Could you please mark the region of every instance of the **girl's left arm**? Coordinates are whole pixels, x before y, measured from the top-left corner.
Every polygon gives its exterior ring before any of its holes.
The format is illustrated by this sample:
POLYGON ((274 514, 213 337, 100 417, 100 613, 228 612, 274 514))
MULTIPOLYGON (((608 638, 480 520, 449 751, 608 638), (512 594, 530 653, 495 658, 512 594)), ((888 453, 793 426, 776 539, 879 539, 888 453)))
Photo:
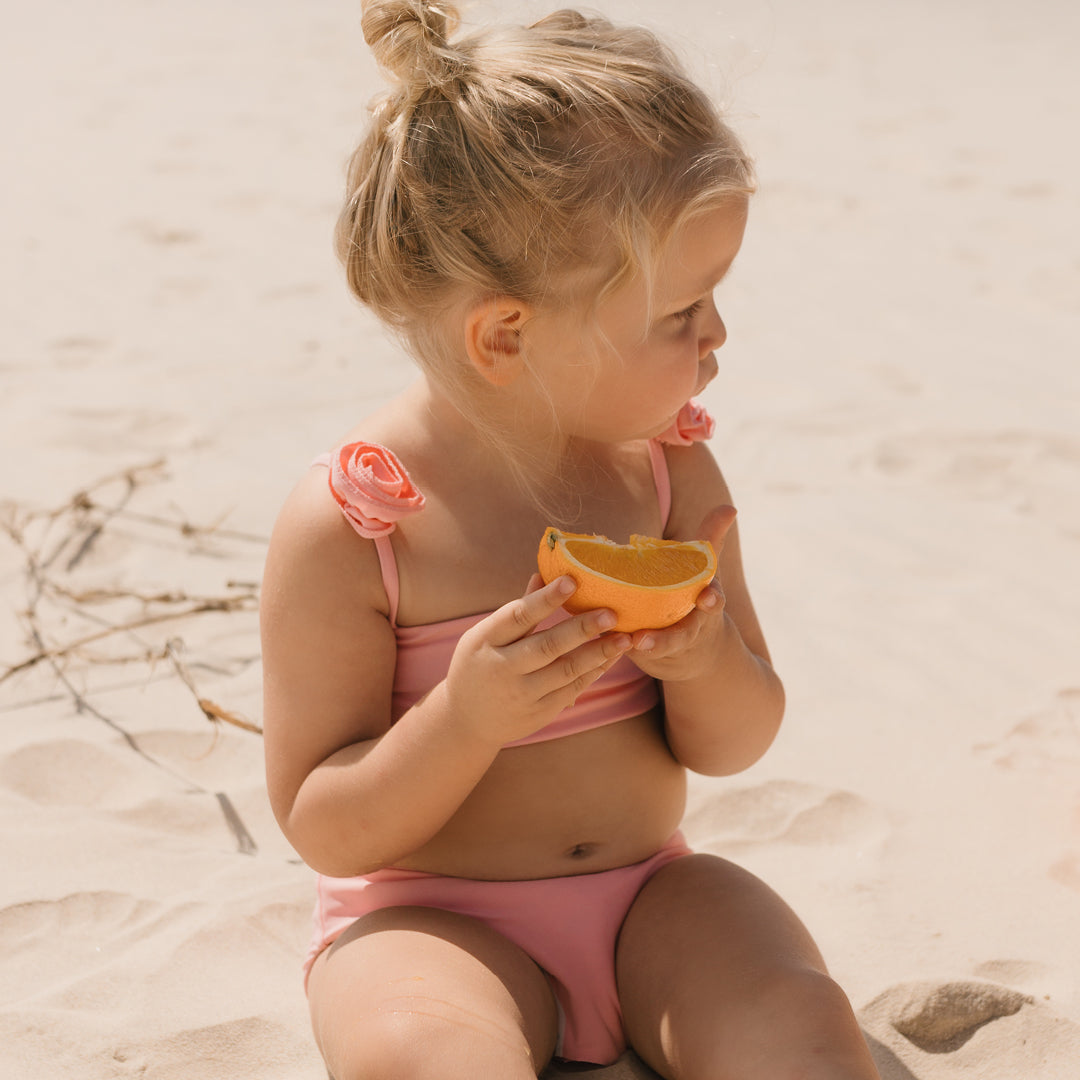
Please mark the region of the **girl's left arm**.
POLYGON ((666 536, 677 539, 709 539, 717 550, 718 566, 715 581, 702 592, 693 611, 673 627, 634 633, 634 649, 628 654, 642 670, 662 681, 668 742, 674 756, 690 770, 708 775, 730 775, 749 767, 768 750, 780 726, 785 704, 783 685, 773 669, 761 627, 752 604, 743 569, 738 533, 730 492, 709 449, 700 443, 687 447, 666 447, 673 499, 666 536))

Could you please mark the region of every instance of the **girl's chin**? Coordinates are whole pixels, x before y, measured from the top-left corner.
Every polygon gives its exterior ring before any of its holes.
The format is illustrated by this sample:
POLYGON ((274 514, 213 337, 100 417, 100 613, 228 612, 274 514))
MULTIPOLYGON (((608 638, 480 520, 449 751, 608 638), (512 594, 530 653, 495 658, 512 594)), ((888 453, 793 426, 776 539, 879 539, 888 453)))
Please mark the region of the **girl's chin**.
POLYGON ((647 434, 641 437, 648 439, 654 439, 669 431, 676 425, 680 412, 676 412, 658 425, 647 434))

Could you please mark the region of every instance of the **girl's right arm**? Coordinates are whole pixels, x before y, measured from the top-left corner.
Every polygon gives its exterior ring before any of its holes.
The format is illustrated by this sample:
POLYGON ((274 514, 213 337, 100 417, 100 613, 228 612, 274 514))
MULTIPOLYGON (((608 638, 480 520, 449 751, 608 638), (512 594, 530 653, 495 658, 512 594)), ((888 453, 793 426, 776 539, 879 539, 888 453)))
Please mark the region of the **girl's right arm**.
POLYGON ((353 533, 314 472, 287 500, 274 531, 264 575, 261 610, 264 677, 264 731, 269 798, 287 839, 311 867, 330 876, 352 876, 393 864, 431 839, 453 815, 490 766, 503 744, 542 728, 631 645, 627 635, 596 636, 607 628, 606 612, 590 612, 534 634, 535 627, 567 599, 559 581, 539 588, 535 579, 526 593, 471 629, 458 644, 447 677, 391 727, 390 707, 396 647, 374 545, 353 533))

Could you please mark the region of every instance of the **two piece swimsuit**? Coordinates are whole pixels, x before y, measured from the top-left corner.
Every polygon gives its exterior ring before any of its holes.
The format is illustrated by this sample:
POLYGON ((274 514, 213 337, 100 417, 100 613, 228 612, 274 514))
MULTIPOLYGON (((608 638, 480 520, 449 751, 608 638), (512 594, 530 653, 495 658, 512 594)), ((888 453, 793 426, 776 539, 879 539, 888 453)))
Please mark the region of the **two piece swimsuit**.
MULTIPOLYGON (((691 852, 678 831, 652 856, 643 862, 606 871, 547 879, 512 881, 475 880, 391 867, 351 878, 318 877, 313 937, 305 963, 305 978, 317 956, 361 916, 392 906, 427 906, 470 916, 495 930, 523 949, 547 975, 559 1008, 560 1029, 556 1055, 569 1060, 609 1065, 626 1049, 614 970, 616 941, 627 912, 643 885, 663 866, 691 852)), ((398 626, 396 617, 399 592, 398 570, 389 538, 398 519, 423 508, 423 499, 398 459, 386 448, 368 443, 352 443, 316 460, 329 468, 330 491, 355 531, 375 542, 397 644, 391 715, 394 722, 445 676, 455 647, 464 632, 487 616, 487 612, 422 626, 398 626)), ((588 688, 549 725, 507 747, 555 739, 643 714, 660 702, 656 683, 624 657, 588 688)), ((686 445, 712 434, 712 421, 700 406, 690 401, 671 430, 648 444, 661 516, 666 526, 671 504, 670 480, 661 441, 686 445)))

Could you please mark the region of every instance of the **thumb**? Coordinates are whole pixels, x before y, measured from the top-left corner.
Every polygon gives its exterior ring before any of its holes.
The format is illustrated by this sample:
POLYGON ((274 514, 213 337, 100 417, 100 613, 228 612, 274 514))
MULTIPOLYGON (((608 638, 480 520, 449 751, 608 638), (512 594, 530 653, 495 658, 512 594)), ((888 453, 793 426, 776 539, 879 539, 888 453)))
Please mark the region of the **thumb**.
POLYGON ((706 514, 698 530, 697 538, 709 541, 718 555, 722 549, 726 536, 736 519, 737 511, 733 506, 727 505, 716 506, 706 514))

